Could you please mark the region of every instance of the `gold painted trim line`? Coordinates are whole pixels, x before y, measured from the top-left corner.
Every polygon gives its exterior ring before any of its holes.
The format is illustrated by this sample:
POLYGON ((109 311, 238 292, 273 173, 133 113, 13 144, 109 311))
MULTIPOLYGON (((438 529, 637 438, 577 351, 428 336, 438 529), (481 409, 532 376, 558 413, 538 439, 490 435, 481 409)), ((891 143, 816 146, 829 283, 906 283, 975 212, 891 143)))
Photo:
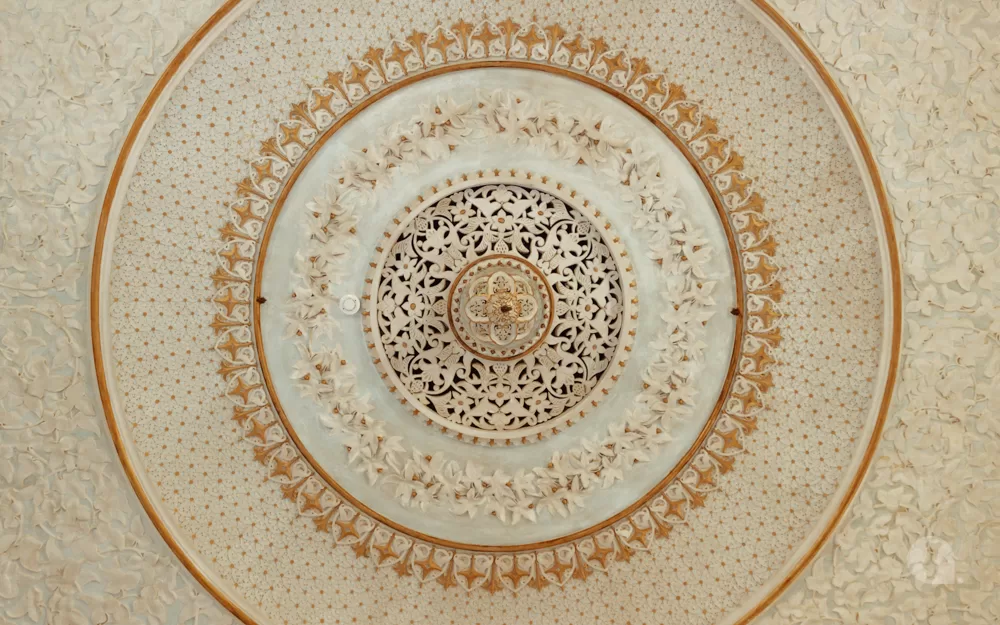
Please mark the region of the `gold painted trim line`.
POLYGON ((118 194, 122 175, 136 141, 158 100, 182 65, 206 36, 241 4, 241 0, 227 0, 190 37, 164 69, 138 111, 124 140, 110 177, 107 190, 101 208, 95 240, 90 283, 90 327, 96 375, 100 398, 109 432, 127 478, 147 515, 164 541, 192 576, 224 607, 235 617, 247 625, 260 625, 250 614, 238 605, 204 572, 173 535, 143 486, 135 466, 127 452, 122 425, 115 417, 110 396, 101 341, 100 315, 102 307, 101 286, 102 267, 105 260, 105 243, 111 212, 118 194))
POLYGON ((882 400, 873 429, 860 464, 833 518, 829 520, 813 547, 794 566, 783 581, 774 588, 752 609, 733 624, 746 625, 770 607, 810 564, 832 536, 860 489, 881 438, 896 382, 900 357, 902 326, 902 291, 900 262, 894 226, 894 220, 885 187, 870 145, 853 110, 824 63, 803 36, 775 9, 764 0, 749 0, 789 38, 819 76, 840 109, 862 156, 872 182, 882 219, 888 252, 892 299, 892 326, 887 374, 882 400))
POLYGON ((697 174, 703 186, 709 194, 725 232, 736 283, 736 300, 745 312, 747 297, 744 270, 726 205, 701 163, 688 146, 665 123, 643 107, 642 102, 629 98, 612 87, 591 77, 564 68, 510 59, 505 60, 457 61, 408 76, 367 95, 363 101, 339 118, 299 157, 274 200, 274 206, 268 214, 259 240, 250 301, 252 330, 258 364, 269 401, 293 445, 312 470, 342 498, 368 516, 396 532, 427 543, 454 550, 487 553, 516 553, 544 550, 583 539, 624 520, 642 508, 663 491, 687 468, 714 431, 737 374, 746 328, 746 312, 736 326, 729 366, 718 398, 705 424, 692 444, 666 476, 632 504, 614 515, 587 528, 553 539, 518 545, 481 545, 464 543, 430 536, 399 524, 372 509, 344 489, 320 464, 305 446, 290 422, 274 387, 263 343, 260 317, 262 274, 273 228, 296 181, 321 148, 340 129, 368 107, 399 89, 421 80, 455 72, 487 68, 501 68, 529 70, 552 74, 575 80, 613 96, 640 114, 657 128, 682 154, 697 174))

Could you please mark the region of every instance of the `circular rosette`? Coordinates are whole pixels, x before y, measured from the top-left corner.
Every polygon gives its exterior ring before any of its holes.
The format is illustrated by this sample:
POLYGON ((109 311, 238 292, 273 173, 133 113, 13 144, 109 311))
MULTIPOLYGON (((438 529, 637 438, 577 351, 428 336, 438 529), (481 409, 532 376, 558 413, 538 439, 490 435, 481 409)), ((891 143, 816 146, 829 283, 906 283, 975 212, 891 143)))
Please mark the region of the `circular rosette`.
POLYGON ((509 256, 488 256, 469 265, 460 273, 449 295, 448 302, 452 332, 463 345, 478 357, 490 360, 511 360, 537 348, 549 330, 553 312, 553 294, 547 281, 537 268, 520 258, 509 256))
POLYGON ((509 623, 530 611, 545 623, 584 611, 603 623, 622 616, 618 580, 661 574, 673 591, 634 596, 635 619, 719 622, 755 593, 782 587, 798 553, 811 553, 865 467, 897 335, 888 285, 886 227, 866 193, 870 186, 831 98, 746 10, 665 0, 653 21, 575 0, 546 11, 503 0, 482 19, 481 7, 451 2, 454 19, 400 2, 370 20, 372 47, 359 52, 342 25, 367 19, 321 2, 311 8, 230 2, 181 57, 143 111, 112 179, 94 281, 103 381, 125 465, 167 537, 217 581, 250 622, 322 622, 336 596, 342 620, 366 618, 373 604, 426 621, 443 607, 470 621, 481 607, 509 623), (679 33, 666 47, 646 45, 658 32, 679 33))

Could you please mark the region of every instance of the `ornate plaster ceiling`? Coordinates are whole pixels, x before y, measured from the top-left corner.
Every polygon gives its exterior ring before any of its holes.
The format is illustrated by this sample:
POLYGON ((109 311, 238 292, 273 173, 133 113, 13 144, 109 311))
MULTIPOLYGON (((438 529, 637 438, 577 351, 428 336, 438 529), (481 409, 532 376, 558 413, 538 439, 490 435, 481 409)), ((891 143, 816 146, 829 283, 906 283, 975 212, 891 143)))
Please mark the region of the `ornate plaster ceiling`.
POLYGON ((657 49, 630 34, 608 39, 624 25, 618 12, 587 26, 513 6, 488 19, 459 7, 446 24, 413 16, 411 30, 355 51, 343 44, 326 6, 277 11, 264 4, 231 7, 157 97, 112 194, 95 330, 110 417, 146 505, 170 519, 171 533, 191 567, 243 618, 316 621, 324 611, 319 597, 345 591, 386 602, 385 584, 408 587, 430 605, 461 600, 468 609, 503 596, 548 607, 552 587, 570 604, 657 569, 679 590, 668 611, 687 612, 695 602, 706 621, 748 612, 754 591, 773 589, 839 514, 882 419, 882 399, 899 345, 890 236, 868 170, 857 164, 821 89, 757 19, 741 11, 661 9, 665 32, 692 27, 706 36, 657 49), (255 127, 271 128, 255 149, 246 134, 255 127), (286 594, 318 598, 286 606, 286 594), (353 579, 329 575, 335 569, 355 571, 353 579))
POLYGON ((131 128, 109 186, 97 236, 91 319, 98 382, 110 430, 133 488, 173 552, 216 599, 247 623, 318 622, 377 616, 382 621, 492 615, 507 623, 526 618, 612 621, 624 613, 641 621, 745 622, 767 608, 821 550, 861 485, 883 427, 900 351, 902 298, 894 232, 882 183, 856 120, 811 53, 766 7, 675 4, 596 11, 569 3, 543 9, 526 5, 364 8, 232 2, 218 10, 163 74, 131 128))

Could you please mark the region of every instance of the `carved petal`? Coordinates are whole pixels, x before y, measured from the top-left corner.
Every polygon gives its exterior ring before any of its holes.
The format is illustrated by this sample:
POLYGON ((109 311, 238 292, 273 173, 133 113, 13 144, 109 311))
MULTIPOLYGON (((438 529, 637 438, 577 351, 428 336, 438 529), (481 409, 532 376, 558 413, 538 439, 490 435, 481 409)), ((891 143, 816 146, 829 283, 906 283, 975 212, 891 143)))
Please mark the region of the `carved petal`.
POLYGON ((518 295, 518 301, 520 305, 520 314, 517 320, 520 323, 524 323, 533 319, 537 313, 537 304, 534 298, 526 295, 518 295))
POLYGON ((505 324, 491 324, 490 329, 490 337, 492 341, 499 345, 506 345, 515 340, 517 333, 516 324, 510 323, 505 324))
POLYGON ((470 298, 466 304, 465 313, 473 323, 486 323, 490 320, 487 315, 487 308, 488 300, 487 296, 477 295, 470 298))
POLYGON ((492 294, 496 293, 513 292, 515 289, 515 280, 505 272, 501 271, 498 271, 491 276, 489 280, 489 293, 492 294))

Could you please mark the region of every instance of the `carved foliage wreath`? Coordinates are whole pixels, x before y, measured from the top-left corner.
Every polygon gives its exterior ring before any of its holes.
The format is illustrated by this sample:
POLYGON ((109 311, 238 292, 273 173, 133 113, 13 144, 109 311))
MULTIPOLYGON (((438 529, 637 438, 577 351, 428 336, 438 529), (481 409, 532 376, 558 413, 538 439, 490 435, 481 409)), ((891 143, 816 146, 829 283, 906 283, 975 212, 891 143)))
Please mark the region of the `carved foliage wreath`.
MULTIPOLYGON (((535 521, 539 510, 564 516, 584 506, 584 495, 620 481, 632 465, 652 459, 660 447, 669 441, 670 419, 689 416, 694 399, 693 376, 702 360, 704 325, 713 313, 712 282, 705 279, 704 265, 712 254, 701 235, 683 215, 683 208, 658 160, 637 141, 627 141, 610 129, 608 119, 571 115, 555 102, 535 102, 525 95, 500 90, 463 102, 443 100, 403 125, 403 132, 378 141, 347 159, 341 168, 332 173, 324 195, 306 206, 309 238, 296 269, 299 280, 291 300, 288 331, 302 355, 295 369, 300 391, 328 409, 321 418, 326 426, 346 434, 349 462, 365 472, 371 485, 386 484, 405 507, 439 504, 458 515, 492 514, 503 522, 535 521), (649 255, 661 265, 662 275, 649 278, 663 285, 664 326, 656 339, 654 356, 642 375, 644 383, 633 408, 610 424, 604 438, 582 441, 578 447, 553 453, 547 465, 510 473, 472 463, 461 464, 441 454, 429 456, 405 443, 376 417, 355 383, 354 367, 333 348, 313 338, 336 335, 336 320, 326 313, 339 299, 336 282, 350 253, 356 211, 362 214, 376 200, 372 190, 391 183, 393 174, 416 164, 448 157, 451 146, 492 139, 526 146, 556 161, 589 163, 596 172, 621 186, 623 198, 632 208, 632 222, 649 234, 649 255)), ((464 177, 489 183, 500 172, 479 172, 464 177)), ((535 175, 534 185, 546 185, 535 175)))

